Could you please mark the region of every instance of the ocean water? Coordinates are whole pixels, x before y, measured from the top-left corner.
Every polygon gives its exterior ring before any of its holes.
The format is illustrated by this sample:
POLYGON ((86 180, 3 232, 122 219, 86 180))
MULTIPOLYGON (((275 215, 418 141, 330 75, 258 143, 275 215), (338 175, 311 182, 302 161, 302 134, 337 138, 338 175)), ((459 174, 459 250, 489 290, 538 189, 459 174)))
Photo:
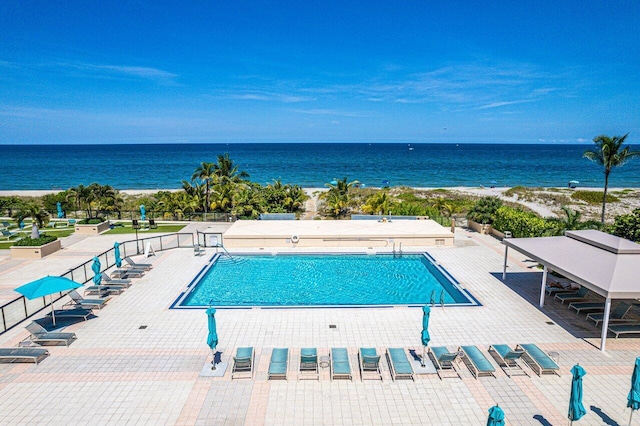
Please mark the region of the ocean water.
MULTIPOLYGON (((368 186, 381 186, 382 181, 388 180, 392 186, 442 187, 491 185, 493 180, 497 186, 566 186, 569 180, 579 180, 580 186, 599 187, 605 182, 602 168, 581 156, 590 145, 501 144, 312 144, 172 144, 118 145, 0 145, 0 190, 37 190, 66 189, 73 186, 95 182, 111 185, 118 189, 179 189, 181 180, 188 180, 200 162, 215 162, 218 154, 228 153, 240 169, 249 173, 252 181, 267 185, 275 179, 305 187, 322 187, 336 177, 357 180, 368 186)), ((640 187, 640 158, 613 170, 610 176, 610 187, 640 187)))

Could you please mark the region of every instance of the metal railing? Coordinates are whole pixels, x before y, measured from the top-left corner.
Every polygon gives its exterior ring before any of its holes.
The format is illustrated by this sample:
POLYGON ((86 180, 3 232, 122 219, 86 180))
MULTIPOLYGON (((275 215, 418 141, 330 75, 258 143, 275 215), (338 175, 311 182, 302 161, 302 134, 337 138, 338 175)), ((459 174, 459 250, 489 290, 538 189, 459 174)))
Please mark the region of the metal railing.
MULTIPOLYGON (((135 240, 131 240, 120 243, 120 253, 122 258, 139 254, 144 252, 147 246, 154 251, 160 251, 178 248, 192 248, 195 243, 194 235, 190 233, 174 233, 135 240)), ((22 296, 0 306, 0 335, 33 315, 50 306, 51 296, 44 297, 30 300, 22 296)), ((94 274, 91 268, 93 262, 93 258, 75 267, 70 269, 61 276, 83 284, 87 283, 93 278, 94 274)), ((106 251, 96 255, 101 263, 101 273, 115 266, 114 247, 106 251)), ((54 303, 65 296, 66 292, 53 294, 54 303)))

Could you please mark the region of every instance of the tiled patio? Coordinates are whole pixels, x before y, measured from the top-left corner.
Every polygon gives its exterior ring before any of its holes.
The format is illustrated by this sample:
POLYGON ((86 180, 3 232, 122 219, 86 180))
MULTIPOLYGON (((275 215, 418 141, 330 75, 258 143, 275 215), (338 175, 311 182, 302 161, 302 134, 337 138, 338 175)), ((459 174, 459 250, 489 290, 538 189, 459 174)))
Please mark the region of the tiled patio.
MULTIPOLYGON (((432 247, 427 250, 482 303, 481 307, 433 308, 430 325, 432 345, 476 345, 484 351, 493 343, 537 343, 543 350, 560 352, 561 376, 507 377, 496 364, 496 378, 475 379, 461 363, 462 379, 439 380, 437 375, 418 376, 415 381, 391 381, 387 365, 383 362, 383 381, 361 381, 357 371, 353 381, 330 381, 328 369, 322 369, 319 381, 296 381, 297 360, 301 347, 317 347, 320 355, 328 355, 330 347, 348 347, 353 371, 357 370, 357 349, 363 346, 374 346, 381 355, 387 346, 420 350, 421 308, 303 309, 254 309, 218 310, 216 317, 223 361, 229 362, 237 346, 255 347, 257 372, 253 380, 230 380, 230 365, 224 377, 200 377, 200 371, 212 357, 206 343, 207 323, 204 311, 168 308, 211 255, 195 257, 192 249, 168 250, 150 259, 155 267, 120 296, 116 296, 94 318, 65 328, 78 334, 78 340, 69 347, 50 347, 51 356, 39 364, 0 364, 0 410, 2 424, 321 424, 431 424, 440 425, 485 424, 488 407, 499 403, 506 413, 508 424, 566 424, 572 365, 579 362, 588 373, 584 380, 584 404, 588 412, 580 425, 626 424, 630 413, 625 408, 635 356, 640 356, 640 339, 609 339, 606 354, 598 351, 599 329, 550 300, 542 311, 537 306, 541 272, 534 273, 520 255, 511 253, 507 283, 500 282, 504 250, 496 239, 456 230, 457 247, 432 247), (269 358, 273 347, 290 347, 289 380, 266 381, 269 358)), ((46 260, 15 262, 0 255, 0 293, 5 301, 12 296, 11 289, 41 275, 61 273, 113 245, 114 236, 85 238, 46 260)), ((28 335, 21 325, 0 336, 0 347, 15 346, 28 335)))

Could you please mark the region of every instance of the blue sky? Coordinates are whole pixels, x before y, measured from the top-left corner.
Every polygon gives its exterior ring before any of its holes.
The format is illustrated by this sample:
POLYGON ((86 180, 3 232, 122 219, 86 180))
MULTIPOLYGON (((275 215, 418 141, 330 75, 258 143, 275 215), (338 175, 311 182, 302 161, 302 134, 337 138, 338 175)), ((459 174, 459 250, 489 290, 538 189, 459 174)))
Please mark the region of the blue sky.
POLYGON ((63 143, 288 142, 442 142, 585 143, 598 134, 630 134, 628 141, 636 144, 640 134, 640 1, 478 1, 259 2, 242 0, 201 2, 123 1, 20 1, 0 1, 0 144, 63 143))

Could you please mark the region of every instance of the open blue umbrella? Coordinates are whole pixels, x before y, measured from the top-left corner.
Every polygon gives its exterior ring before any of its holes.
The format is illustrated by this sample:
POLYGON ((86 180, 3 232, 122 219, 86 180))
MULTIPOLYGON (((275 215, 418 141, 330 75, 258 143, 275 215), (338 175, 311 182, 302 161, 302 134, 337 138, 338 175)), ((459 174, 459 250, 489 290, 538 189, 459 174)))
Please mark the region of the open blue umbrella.
POLYGON ((504 423, 505 416, 504 411, 497 405, 492 407, 488 410, 489 414, 487 421, 487 426, 504 426, 505 422, 504 423))
POLYGON ((423 308, 423 312, 422 327, 423 327, 421 335, 421 339, 423 347, 423 353, 421 366, 423 367, 425 366, 426 348, 430 341, 430 337, 428 329, 429 324, 430 312, 430 307, 426 305, 423 308))
POLYGON ((55 315, 53 303, 53 294, 81 287, 81 284, 66 278, 58 276, 48 276, 28 283, 15 289, 19 293, 31 300, 39 297, 43 297, 47 295, 51 295, 51 303, 53 324, 55 325, 55 315))
POLYGON ((586 412, 582 402, 583 394, 582 378, 586 375, 586 371, 578 364, 571 368, 572 377, 571 390, 569 405, 568 417, 571 422, 578 420, 584 416, 586 412))
POLYGON ((57 202, 56 206, 57 208, 57 217, 59 218, 63 218, 64 216, 64 212, 61 205, 61 202, 57 202))
POLYGON ((93 258, 93 263, 91 267, 91 268, 94 273, 93 281, 95 285, 100 286, 102 278, 101 273, 100 275, 101 265, 99 258, 97 256, 93 258))
POLYGON ((144 205, 140 205, 141 221, 147 220, 146 219, 146 209, 144 205))
POLYGON ((117 268, 121 268, 122 264, 122 260, 119 247, 120 246, 119 242, 115 242, 114 245, 114 251, 115 263, 117 268))
POLYGON ((640 409, 640 356, 635 361, 635 366, 632 374, 631 381, 631 387, 630 391, 628 395, 628 402, 627 407, 631 408, 631 413, 629 421, 629 425, 631 425, 632 418, 634 411, 640 409))
POLYGON ((216 369, 215 368, 215 352, 218 342, 218 337, 216 327, 216 323, 215 316, 216 308, 211 307, 206 310, 206 312, 208 319, 208 330, 207 345, 211 348, 213 357, 212 362, 212 370, 216 369))

